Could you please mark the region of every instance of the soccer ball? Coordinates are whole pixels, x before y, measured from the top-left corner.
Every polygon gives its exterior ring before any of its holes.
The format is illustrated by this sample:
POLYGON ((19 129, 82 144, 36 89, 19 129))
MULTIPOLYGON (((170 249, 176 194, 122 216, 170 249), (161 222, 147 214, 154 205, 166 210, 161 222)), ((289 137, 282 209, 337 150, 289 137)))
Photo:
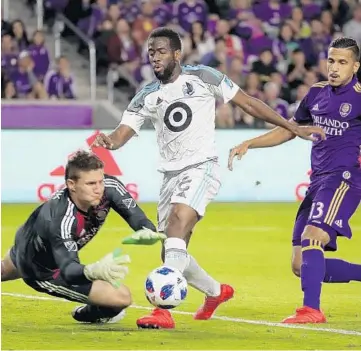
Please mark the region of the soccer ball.
POLYGON ((150 272, 145 283, 145 293, 146 297, 151 304, 162 309, 171 309, 180 305, 181 302, 186 298, 187 292, 187 281, 179 270, 170 267, 162 266, 150 272))

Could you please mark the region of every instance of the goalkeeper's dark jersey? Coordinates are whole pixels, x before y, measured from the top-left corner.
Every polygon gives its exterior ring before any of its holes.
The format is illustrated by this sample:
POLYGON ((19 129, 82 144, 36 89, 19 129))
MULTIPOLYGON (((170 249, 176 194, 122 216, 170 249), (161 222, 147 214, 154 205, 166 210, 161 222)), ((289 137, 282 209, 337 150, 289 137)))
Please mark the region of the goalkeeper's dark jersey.
POLYGON ((49 200, 40 206, 33 212, 25 223, 17 232, 14 246, 15 262, 18 269, 24 279, 48 280, 61 273, 62 278, 69 284, 81 284, 89 282, 83 274, 83 266, 79 261, 78 252, 94 238, 105 221, 110 209, 114 209, 129 225, 134 231, 145 227, 155 231, 155 227, 140 208, 121 182, 114 177, 105 175, 105 189, 103 197, 99 205, 92 208, 86 213, 77 208, 71 199, 67 188, 60 190, 49 200))

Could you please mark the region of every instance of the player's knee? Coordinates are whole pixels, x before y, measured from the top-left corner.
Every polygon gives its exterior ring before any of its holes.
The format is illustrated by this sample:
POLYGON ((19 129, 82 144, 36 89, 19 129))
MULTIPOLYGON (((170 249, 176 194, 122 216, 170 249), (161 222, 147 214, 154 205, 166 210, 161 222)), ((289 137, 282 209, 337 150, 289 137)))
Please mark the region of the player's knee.
POLYGON ((180 237, 185 238, 187 234, 191 231, 198 220, 197 213, 190 207, 186 205, 182 204, 175 204, 173 206, 167 222, 167 228, 166 230, 167 236, 176 237, 180 237))
POLYGON ((302 241, 308 239, 321 241, 323 245, 327 245, 329 243, 330 239, 329 234, 322 229, 311 225, 307 225, 303 233, 302 234, 301 239, 302 241))
POLYGON ((116 295, 115 293, 113 305, 115 307, 129 307, 132 303, 132 297, 129 288, 123 285, 124 286, 122 286, 116 290, 116 295))

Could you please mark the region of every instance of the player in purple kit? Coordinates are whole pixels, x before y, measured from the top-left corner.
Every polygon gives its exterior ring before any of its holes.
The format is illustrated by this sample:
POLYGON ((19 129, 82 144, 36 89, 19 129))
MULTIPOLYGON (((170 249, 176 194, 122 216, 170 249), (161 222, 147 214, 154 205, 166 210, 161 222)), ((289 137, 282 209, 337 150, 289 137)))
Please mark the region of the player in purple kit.
MULTIPOLYGON (((354 39, 343 37, 335 40, 330 44, 327 61, 328 81, 315 84, 302 101, 293 119, 297 124, 312 124, 323 127, 328 139, 313 142, 311 158, 312 173, 310 186, 297 214, 293 235, 293 246, 292 269, 295 274, 301 277, 301 284, 304 295, 303 306, 296 310, 296 314, 285 319, 283 323, 323 323, 327 320, 320 308, 320 298, 322 283, 347 283, 351 281, 361 281, 361 265, 351 263, 341 260, 324 258, 324 251, 337 251, 337 235, 351 238, 352 234, 349 224, 349 220, 355 212, 361 201, 361 168, 358 160, 361 142, 361 85, 355 76, 360 66, 360 49, 354 39)), ((295 135, 285 130, 277 128, 270 132, 245 142, 229 151, 229 169, 232 170, 232 160, 236 155, 240 159, 249 149, 276 146, 293 139, 295 135)))

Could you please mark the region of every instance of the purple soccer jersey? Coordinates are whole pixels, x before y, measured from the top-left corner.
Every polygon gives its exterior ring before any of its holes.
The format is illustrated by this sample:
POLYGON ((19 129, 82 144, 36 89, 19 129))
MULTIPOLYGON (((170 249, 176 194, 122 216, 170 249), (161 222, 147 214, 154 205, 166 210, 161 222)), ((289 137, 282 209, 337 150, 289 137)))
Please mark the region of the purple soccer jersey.
POLYGON ((10 75, 10 79, 13 83, 18 97, 20 98, 24 98, 25 97, 32 91, 32 87, 29 80, 28 74, 24 72, 19 72, 21 71, 17 70, 10 75))
POLYGON ((326 82, 321 82, 314 85, 299 106, 294 118, 299 124, 311 124, 322 127, 327 135, 327 139, 323 141, 317 141, 313 143, 311 154, 311 183, 297 215, 293 236, 293 245, 300 245, 302 233, 306 225, 313 225, 326 231, 330 236, 331 240, 325 249, 332 250, 337 250, 336 239, 338 235, 351 238, 352 234, 349 224, 349 220, 357 208, 361 200, 361 170, 358 158, 360 153, 361 137, 361 85, 355 77, 349 84, 335 89, 326 82))
POLYGON ((68 99, 75 99, 75 96, 73 84, 73 77, 66 78, 61 75, 55 71, 49 71, 44 80, 44 85, 49 97, 54 97, 68 99))
POLYGON ((155 6, 153 17, 159 26, 164 26, 169 22, 171 21, 173 17, 171 8, 165 4, 162 4, 156 7, 155 6))
POLYGON ((28 50, 30 53, 35 63, 34 72, 37 77, 42 80, 47 72, 49 68, 49 64, 50 62, 48 50, 43 45, 39 46, 33 44, 29 46, 28 50))
POLYGON ((270 5, 268 1, 267 1, 254 6, 254 12, 257 18, 265 22, 274 27, 276 27, 280 26, 281 22, 290 17, 291 13, 291 8, 288 4, 282 3, 280 3, 280 5, 279 9, 273 9, 270 5))
POLYGON ((174 5, 174 17, 177 18, 179 24, 185 31, 189 32, 191 31, 192 23, 198 21, 202 23, 204 28, 206 28, 208 11, 206 4, 203 0, 196 0, 193 5, 189 5, 186 1, 178 0, 174 5))
POLYGON ((119 2, 120 13, 120 17, 125 19, 130 23, 134 22, 140 13, 140 9, 137 3, 135 2, 129 4, 125 4, 121 2, 119 2))
POLYGON ((5 71, 8 76, 12 74, 13 72, 17 70, 18 56, 18 54, 14 53, 10 54, 2 54, 1 59, 1 68, 5 71))

